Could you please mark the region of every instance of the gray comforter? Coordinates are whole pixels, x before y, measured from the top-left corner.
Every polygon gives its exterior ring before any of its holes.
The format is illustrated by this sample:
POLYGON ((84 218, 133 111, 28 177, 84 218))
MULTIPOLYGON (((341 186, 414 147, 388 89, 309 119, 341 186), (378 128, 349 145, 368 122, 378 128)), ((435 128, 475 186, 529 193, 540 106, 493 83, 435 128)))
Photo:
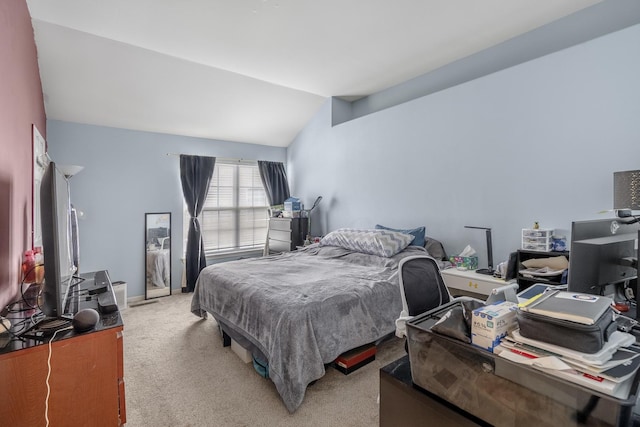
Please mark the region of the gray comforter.
POLYGON ((280 255, 215 264, 202 270, 196 284, 190 310, 199 317, 210 313, 233 336, 241 336, 266 357, 269 364, 269 374, 290 413, 294 412, 302 402, 308 384, 324 375, 326 365, 343 352, 378 339, 393 332, 402 307, 397 270, 399 261, 406 256, 425 253, 423 248, 411 246, 393 257, 386 258, 354 252, 338 247, 312 245, 304 249, 280 255))

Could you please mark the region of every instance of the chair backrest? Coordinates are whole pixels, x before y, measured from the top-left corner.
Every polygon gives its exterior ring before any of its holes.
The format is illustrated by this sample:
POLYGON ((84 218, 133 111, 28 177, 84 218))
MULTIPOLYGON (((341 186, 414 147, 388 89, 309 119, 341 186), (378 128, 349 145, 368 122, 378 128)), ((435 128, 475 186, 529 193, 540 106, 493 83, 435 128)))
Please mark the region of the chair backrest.
POLYGON ((423 255, 417 255, 404 258, 399 265, 399 281, 404 311, 410 316, 416 316, 444 304, 449 302, 452 298, 446 285, 441 275, 439 267, 436 260, 429 256, 423 255))

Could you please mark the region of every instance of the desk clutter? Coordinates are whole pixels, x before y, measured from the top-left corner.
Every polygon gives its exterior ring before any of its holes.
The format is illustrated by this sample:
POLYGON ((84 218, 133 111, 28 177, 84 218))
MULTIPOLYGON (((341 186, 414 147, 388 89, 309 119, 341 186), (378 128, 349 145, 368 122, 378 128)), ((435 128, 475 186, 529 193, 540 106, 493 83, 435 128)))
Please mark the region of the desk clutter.
POLYGON ((569 425, 628 425, 625 420, 630 420, 636 403, 640 362, 640 349, 635 344, 635 335, 618 330, 610 298, 552 290, 526 303, 500 302, 486 306, 482 301, 467 297, 460 297, 447 304, 407 321, 407 341, 413 383, 494 425, 527 425, 546 426, 569 425), (558 304, 567 298, 572 304, 558 304))
POLYGON ((525 250, 542 251, 542 252, 555 251, 561 252, 567 250, 567 244, 566 237, 558 232, 554 229, 533 228, 529 229, 525 228, 522 231, 521 248, 525 250))

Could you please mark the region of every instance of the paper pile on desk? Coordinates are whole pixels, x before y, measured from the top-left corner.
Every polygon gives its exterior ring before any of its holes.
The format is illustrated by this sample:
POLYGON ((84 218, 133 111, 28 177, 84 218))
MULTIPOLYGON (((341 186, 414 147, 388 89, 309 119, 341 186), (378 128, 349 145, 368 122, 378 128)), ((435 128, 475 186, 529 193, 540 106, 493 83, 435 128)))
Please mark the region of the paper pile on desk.
POLYGON ((494 353, 511 361, 531 366, 544 372, 602 393, 621 399, 627 399, 630 391, 634 376, 640 367, 640 348, 632 345, 635 341, 635 337, 630 334, 618 331, 614 332, 607 343, 600 352, 592 354, 582 353, 562 347, 522 337, 516 330, 501 341, 500 345, 494 349, 494 353))

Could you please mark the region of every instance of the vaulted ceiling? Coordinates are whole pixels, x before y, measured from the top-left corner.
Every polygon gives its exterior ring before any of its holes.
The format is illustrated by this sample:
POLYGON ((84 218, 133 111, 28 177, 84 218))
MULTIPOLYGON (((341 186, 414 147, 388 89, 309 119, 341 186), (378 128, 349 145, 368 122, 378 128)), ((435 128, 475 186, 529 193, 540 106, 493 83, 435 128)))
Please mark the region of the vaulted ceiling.
POLYGON ((180 0, 27 0, 33 22, 47 118, 78 123, 286 147, 329 97, 335 96, 353 99, 373 94, 488 48, 602 1, 600 0, 180 0))

